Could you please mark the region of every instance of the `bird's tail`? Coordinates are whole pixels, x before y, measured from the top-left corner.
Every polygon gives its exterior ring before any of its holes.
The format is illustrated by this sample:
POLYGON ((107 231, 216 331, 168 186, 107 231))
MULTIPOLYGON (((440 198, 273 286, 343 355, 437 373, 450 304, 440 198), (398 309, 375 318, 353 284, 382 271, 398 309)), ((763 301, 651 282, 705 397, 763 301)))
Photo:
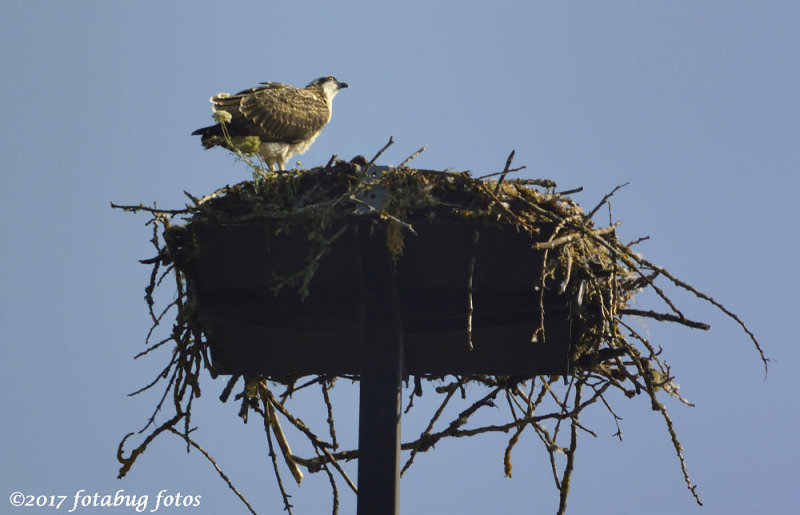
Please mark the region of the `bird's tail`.
MULTIPOLYGON (((207 149, 211 148, 218 145, 227 147, 228 146, 220 124, 216 124, 211 126, 201 128, 194 131, 191 135, 200 135, 202 145, 207 149)), ((240 99, 227 93, 220 93, 213 96, 210 100, 213 105, 213 112, 224 111, 234 114, 238 107, 240 99)))
POLYGON ((226 142, 220 124, 210 126, 204 127, 196 130, 191 133, 193 135, 197 135, 201 136, 201 142, 204 148, 209 149, 215 146, 224 144, 226 142))

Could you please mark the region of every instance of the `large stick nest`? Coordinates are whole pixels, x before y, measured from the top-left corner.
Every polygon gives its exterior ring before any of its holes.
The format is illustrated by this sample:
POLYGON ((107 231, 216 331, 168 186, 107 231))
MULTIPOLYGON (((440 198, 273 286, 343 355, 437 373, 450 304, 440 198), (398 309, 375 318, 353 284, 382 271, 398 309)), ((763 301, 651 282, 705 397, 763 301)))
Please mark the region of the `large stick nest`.
MULTIPOLYGON (((489 432, 511 433, 504 455, 505 473, 511 476, 511 452, 523 431, 530 428, 546 447, 559 493, 559 512, 564 512, 579 430, 595 435, 579 423, 579 414, 598 401, 618 420, 605 396, 610 389, 617 389, 630 399, 643 394, 664 419, 690 493, 701 503, 686 468, 680 443, 660 397, 662 392, 686 402, 680 396, 671 370, 656 347, 631 322, 631 317, 676 323, 695 329, 709 329, 709 325, 688 319, 665 293, 665 285, 685 290, 714 305, 741 326, 754 343, 766 367, 766 359, 756 338, 738 317, 712 298, 631 250, 639 241, 627 244, 617 240, 616 224, 596 227, 593 217, 614 192, 586 213, 564 192, 558 193, 552 180, 505 180, 511 158, 499 178, 475 178, 468 172, 445 172, 400 168, 387 171, 358 157, 350 162, 332 161, 325 167, 268 175, 257 173, 254 180, 223 188, 201 199, 188 195, 192 202, 183 209, 168 210, 142 206, 112 206, 135 212, 144 211, 152 215, 153 243, 159 255, 145 262, 153 267, 146 295, 153 323, 144 354, 172 342, 169 362, 156 379, 140 392, 166 381, 165 393, 142 432, 152 427, 146 439, 125 458, 123 447, 130 434, 119 444, 120 476, 124 476, 152 439, 163 431, 174 432, 217 464, 189 435, 192 399, 200 395, 200 374, 205 369, 215 376, 203 327, 193 315, 197 301, 194 289, 195 227, 204 224, 265 222, 276 231, 303 229, 317 248, 300 273, 279 280, 278 287, 294 288, 302 295, 313 295, 308 286, 327 249, 347 225, 368 219, 387 227, 387 248, 401 260, 404 240, 412 234, 415 222, 472 221, 483 225, 512 226, 534 236, 534 247, 544 252, 542 284, 532 286, 531 291, 557 290, 582 299, 582 309, 574 313, 573 331, 577 330, 571 353, 572 375, 563 381, 557 376, 518 378, 487 376, 459 376, 452 378, 417 378, 406 409, 410 409, 415 395, 422 395, 420 379, 431 379, 442 402, 419 437, 402 445, 409 453, 404 472, 418 453, 430 450, 441 438, 468 436, 489 432), (507 419, 501 423, 469 425, 477 411, 495 403, 502 396, 508 401, 507 419), (174 278, 178 295, 162 311, 156 310, 153 293, 166 277, 174 278), (651 289, 663 302, 664 309, 645 310, 632 307, 632 298, 643 289, 651 289), (148 342, 166 313, 176 313, 171 332, 155 344, 148 342), (458 391, 466 404, 449 423, 437 423, 458 391), (158 425, 155 416, 171 393, 175 409, 172 417, 158 425), (468 400, 464 386, 469 382, 484 387, 469 390, 476 398, 468 400), (544 225, 551 229, 544 238, 535 239, 544 225), (369 200, 376 195, 385 197, 378 203, 369 200)), ((273 435, 290 471, 299 483, 303 467, 312 472, 324 470, 330 479, 335 513, 339 504, 336 471, 352 490, 356 489, 338 462, 358 458, 357 450, 338 450, 329 391, 336 377, 317 376, 282 384, 266 376, 234 377, 223 387, 221 399, 226 402, 236 385, 241 384, 239 416, 247 420, 248 412, 256 411, 263 419, 276 477, 283 495, 284 507, 292 511, 273 449, 273 435), (292 393, 317 384, 329 415, 326 438, 305 425, 286 405, 292 393), (307 439, 316 455, 305 458, 293 454, 279 422, 279 413, 307 439)), ((217 467, 221 476, 251 510, 250 505, 217 467)))

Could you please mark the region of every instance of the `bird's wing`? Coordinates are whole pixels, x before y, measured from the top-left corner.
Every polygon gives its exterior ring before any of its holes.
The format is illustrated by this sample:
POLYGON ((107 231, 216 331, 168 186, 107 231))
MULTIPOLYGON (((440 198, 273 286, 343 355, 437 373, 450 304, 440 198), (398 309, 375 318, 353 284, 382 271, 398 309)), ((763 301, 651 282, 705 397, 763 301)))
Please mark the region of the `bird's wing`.
POLYGON ((280 83, 263 83, 262 86, 242 91, 233 96, 220 98, 215 103, 215 108, 232 112, 235 119, 239 114, 243 119, 238 121, 254 125, 262 141, 281 141, 290 142, 308 139, 317 134, 330 119, 330 108, 324 99, 313 92, 305 89, 296 88, 280 83))

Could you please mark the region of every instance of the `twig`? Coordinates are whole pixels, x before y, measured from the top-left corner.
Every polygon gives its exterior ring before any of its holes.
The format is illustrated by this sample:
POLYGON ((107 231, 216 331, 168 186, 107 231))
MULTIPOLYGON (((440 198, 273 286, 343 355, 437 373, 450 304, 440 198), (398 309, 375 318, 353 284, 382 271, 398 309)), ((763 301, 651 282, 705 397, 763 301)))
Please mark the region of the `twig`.
MULTIPOLYGON (((430 437, 430 433, 438 419, 441 415, 457 389, 456 384, 452 384, 443 400, 429 422, 425 430, 421 434, 418 441, 422 441, 430 437)), ((413 462, 416 455, 420 450, 419 448, 414 448, 411 453, 411 454, 401 470, 401 477, 413 462)))
MULTIPOLYGON (((680 463, 685 482, 698 505, 702 506, 703 505, 702 501, 697 492, 697 485, 693 484, 691 480, 683 453, 683 448, 677 436, 671 419, 668 415, 665 407, 660 402, 656 402, 658 408, 667 425, 668 429, 675 451, 680 463)), ((651 396, 654 400, 655 398, 651 392, 651 396)))
POLYGON ((234 374, 229 380, 219 398, 221 402, 227 402, 231 392, 236 383, 240 379, 241 375, 234 374))
MULTIPOLYGON (((570 485, 571 476, 574 466, 574 460, 577 443, 577 431, 578 425, 577 414, 572 416, 570 434, 570 446, 567 452, 567 462, 565 466, 564 473, 561 481, 560 492, 560 498, 559 507, 557 513, 561 515, 566 512, 566 503, 570 485)), ((582 387, 582 381, 577 381, 575 389, 575 398, 574 405, 579 407, 582 387)))
POLYGON ((123 457, 123 451, 124 445, 129 437, 136 433, 131 432, 125 435, 120 442, 117 453, 117 459, 122 465, 119 471, 118 480, 125 476, 139 455, 141 455, 152 440, 162 432, 176 425, 183 417, 184 413, 176 413, 173 417, 169 419, 147 436, 139 446, 132 450, 128 458, 123 457))
POLYGON ((332 445, 334 450, 338 448, 338 446, 333 415, 333 409, 329 394, 329 384, 324 380, 320 382, 322 389, 322 393, 327 412, 327 419, 332 445))
POLYGON ((423 152, 424 152, 427 147, 427 145, 425 145, 419 149, 408 157, 402 162, 396 167, 398 168, 402 168, 405 166, 423 152))
POLYGON ((624 308, 617 311, 621 315, 629 315, 646 317, 661 321, 675 322, 695 329, 708 330, 712 327, 708 324, 690 320, 683 317, 665 313, 660 313, 650 310, 642 310, 630 308, 624 308))
POLYGON ((590 220, 599 209, 606 203, 608 199, 612 196, 620 189, 628 185, 630 183, 628 182, 622 184, 615 187, 612 191, 605 195, 599 203, 588 213, 583 216, 584 220, 590 220))
POLYGON ((272 462, 277 484, 281 493, 284 504, 284 509, 291 515, 293 506, 289 501, 290 495, 286 492, 280 473, 277 460, 277 455, 275 452, 272 440, 272 432, 270 429, 271 425, 270 424, 269 417, 265 411, 262 416, 263 416, 265 431, 267 438, 269 452, 268 454, 272 462))
POLYGON ((519 425, 517 429, 509 440, 504 453, 504 457, 503 461, 504 465, 504 472, 505 476, 510 478, 512 474, 511 453, 513 448, 518 441, 521 434, 527 425, 519 425))
POLYGON ((110 204, 113 209, 121 209, 128 212, 135 213, 142 211, 148 212, 154 214, 165 214, 174 215, 191 213, 194 209, 193 208, 175 209, 163 209, 155 207, 148 207, 143 204, 135 205, 119 205, 112 202, 110 204))
POLYGON ((322 448, 332 448, 333 445, 320 439, 317 435, 312 432, 304 422, 290 413, 283 404, 277 401, 272 393, 269 389, 264 388, 262 384, 258 384, 258 388, 260 395, 264 396, 270 401, 270 405, 286 417, 288 421, 304 434, 305 434, 312 443, 322 448))
MULTIPOLYGON (((156 343, 151 345, 146 349, 138 353, 134 357, 135 360, 159 348, 166 343, 170 341, 174 341, 174 337, 170 336, 163 339, 156 343)), ((150 331, 146 340, 147 342, 153 331, 150 331)))
POLYGON ((467 294, 468 309, 467 314, 467 338, 468 348, 470 351, 474 350, 473 339, 473 292, 473 278, 477 255, 480 234, 480 230, 479 226, 475 226, 473 234, 472 248, 471 252, 468 267, 467 294))
POLYGON ((478 409, 491 403, 496 396, 502 389, 502 387, 497 387, 482 398, 475 402, 465 410, 460 413, 456 418, 452 420, 445 432, 441 432, 435 435, 430 435, 426 438, 421 437, 418 441, 420 450, 425 451, 431 447, 446 434, 458 432, 457 428, 464 424, 471 415, 475 413, 478 409))
POLYGON ((189 193, 185 190, 183 192, 185 196, 189 198, 193 203, 195 206, 199 205, 199 199, 195 197, 189 193))
POLYGON ((494 193, 498 195, 501 185, 509 171, 510 166, 514 158, 515 150, 512 150, 507 159, 504 169, 499 178, 495 187, 494 193))
POLYGON ((327 449, 320 447, 314 447, 323 453, 324 453, 327 458, 328 462, 332 464, 337 470, 343 478, 347 484, 356 495, 358 494, 358 489, 344 469, 340 466, 338 462, 331 454, 327 449))
POLYGON ((572 253, 569 246, 563 248, 562 254, 566 254, 567 262, 564 277, 558 290, 558 295, 563 295, 566 291, 569 285, 571 278, 573 263, 573 258, 572 253))
POLYGON ((303 479, 303 474, 295 462, 293 461, 291 449, 283 431, 279 420, 276 414, 273 406, 273 402, 265 398, 261 398, 270 421, 271 428, 275 435, 287 466, 289 469, 298 485, 300 485, 303 479))
MULTIPOLYGON (((162 379, 166 379, 170 370, 172 370, 173 365, 176 363, 176 357, 174 357, 168 364, 155 378, 155 379, 146 385, 126 395, 132 397, 138 395, 152 387, 156 384, 162 379)), ((167 386, 167 394, 169 391, 169 387, 171 384, 167 386)), ((169 342, 172 338, 167 339, 169 342)))
POLYGON ((412 225, 394 216, 387 213, 386 211, 377 209, 369 203, 362 200, 353 195, 351 199, 352 200, 360 205, 364 206, 372 213, 377 213, 383 218, 390 220, 395 223, 404 228, 410 232, 415 235, 417 234, 415 230, 412 225))
MULTIPOLYGON (((551 249, 579 239, 584 236, 585 232, 572 232, 560 237, 544 242, 538 242, 532 245, 532 248, 538 250, 551 249)), ((605 235, 611 233, 619 226, 621 222, 618 222, 610 226, 595 230, 592 234, 599 236, 605 235)))
MULTIPOLYGON (((338 515, 339 500, 338 487, 336 483, 335 478, 329 468, 326 462, 322 466, 329 480, 331 487, 333 499, 332 504, 332 515, 338 515)), ((318 455, 320 454, 319 450, 315 447, 315 451, 318 455)))
MULTIPOLYGON (((548 275, 547 263, 548 263, 549 248, 544 248, 542 255, 542 263, 539 275, 539 282, 537 286, 538 290, 539 312, 539 327, 533 333, 531 337, 531 342, 539 342, 546 343, 546 337, 544 297, 546 289, 546 279, 548 275)), ((561 231, 565 224, 563 220, 554 227, 552 232, 547 241, 549 243, 555 241, 557 234, 561 231)))
POLYGON ((488 189, 483 182, 479 182, 478 187, 506 214, 512 222, 523 227, 527 225, 526 220, 525 220, 517 214, 510 210, 508 206, 499 199, 495 193, 488 189))
MULTIPOLYGON (((524 165, 519 167, 506 169, 500 172, 495 172, 487 174, 477 177, 477 180, 482 180, 493 177, 505 174, 517 172, 528 168, 524 165)), ((547 187, 552 183, 552 181, 539 179, 529 179, 523 181, 527 184, 537 185, 547 187)))
POLYGON ((637 245, 642 242, 650 239, 650 236, 644 236, 633 240, 625 245, 625 246, 630 247, 637 245))
POLYGON ((674 276, 664 268, 656 265, 628 250, 627 252, 628 256, 653 270, 657 271, 666 277, 677 286, 691 292, 696 296, 710 303, 735 321, 749 337, 755 346, 763 363, 766 377, 768 370, 769 357, 767 358, 758 340, 749 328, 737 315, 726 308, 712 297, 700 291, 674 276))
POLYGON ((584 186, 579 186, 579 187, 571 189, 558 192, 555 194, 562 196, 570 195, 576 193, 582 192, 584 190, 584 186))
POLYGON ((245 497, 238 491, 228 477, 220 468, 208 452, 187 435, 178 431, 171 427, 167 429, 174 434, 184 439, 188 445, 190 445, 196 449, 212 464, 219 475, 225 482, 228 486, 245 505, 252 514, 256 515, 256 513, 245 497))
POLYGON ((362 173, 363 177, 367 177, 370 170, 376 161, 383 153, 386 149, 394 143, 393 136, 390 136, 388 142, 376 153, 374 157, 370 160, 362 173))

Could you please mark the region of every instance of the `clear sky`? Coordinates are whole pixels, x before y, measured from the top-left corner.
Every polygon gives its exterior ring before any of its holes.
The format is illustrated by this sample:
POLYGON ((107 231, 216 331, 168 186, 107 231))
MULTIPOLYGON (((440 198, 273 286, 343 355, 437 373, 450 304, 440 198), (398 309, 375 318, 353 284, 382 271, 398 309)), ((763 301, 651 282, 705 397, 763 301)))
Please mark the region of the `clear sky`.
MULTIPOLYGON (((789 1, 377 2, 39 1, 6 0, 0 4, 0 89, 5 123, 0 124, 3 186, 0 190, 0 382, 3 416, 0 451, 0 513, 16 513, 6 499, 13 493, 73 496, 78 491, 156 496, 160 490, 202 496, 201 506, 184 513, 237 513, 245 510, 207 462, 170 434, 156 441, 124 480, 117 480, 116 446, 121 436, 144 425, 157 396, 125 396, 151 380, 166 361, 166 353, 133 362, 150 326, 142 293, 150 271, 136 261, 153 255, 144 218, 109 210, 109 201, 182 207, 186 190, 198 196, 249 176, 224 150, 203 151, 191 131, 210 122, 209 96, 273 80, 298 85, 331 74, 351 85, 336 98, 332 122, 301 160, 305 166, 323 165, 334 152, 344 158, 376 152, 392 134, 396 140, 380 164, 397 164, 422 145, 430 146, 414 163, 421 168, 499 172, 512 148, 527 177, 552 178, 563 188, 586 187, 574 197, 588 209, 617 184, 631 182, 612 199, 622 240, 650 235, 639 251, 741 314, 774 360, 766 379, 756 351, 736 325, 709 306, 676 293, 688 316, 711 323, 708 334, 650 323, 651 340, 660 345, 693 409, 666 399, 705 507, 699 509, 686 489, 663 422, 645 398, 615 399, 625 439, 619 443, 611 417, 599 407, 583 422, 599 434, 580 438, 569 513, 800 513, 798 383, 791 374, 798 359, 797 193, 800 188, 800 66, 800 3, 789 1)), ((420 456, 402 482, 401 511, 410 514, 552 513, 559 502, 542 445, 529 431, 514 453, 514 478, 503 478, 504 437, 440 442, 435 452, 420 456)), ((260 424, 242 425, 235 405, 216 400, 225 383, 206 384, 202 400, 195 405, 196 439, 211 452, 260 513, 282 512, 260 424)), ((327 478, 320 473, 289 487, 298 514, 330 512, 327 478)), ((341 438, 354 444, 357 390, 343 385, 337 395, 341 438)), ((405 419, 404 434, 410 438, 426 420, 425 407, 405 419)), ((342 489, 342 513, 354 512, 355 496, 342 489)))

